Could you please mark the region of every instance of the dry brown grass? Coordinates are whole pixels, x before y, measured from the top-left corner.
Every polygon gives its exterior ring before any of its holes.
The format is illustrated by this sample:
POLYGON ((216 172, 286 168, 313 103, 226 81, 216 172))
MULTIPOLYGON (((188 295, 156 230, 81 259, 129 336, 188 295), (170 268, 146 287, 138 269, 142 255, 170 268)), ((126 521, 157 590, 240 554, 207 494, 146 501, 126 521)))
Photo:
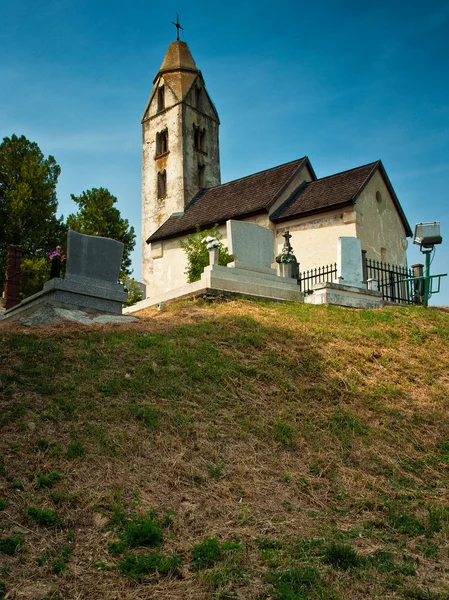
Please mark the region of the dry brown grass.
POLYGON ((237 301, 220 304, 184 301, 163 311, 143 310, 138 323, 86 326, 70 324, 30 329, 10 325, 0 328, 2 413, 0 495, 7 504, 0 513, 1 535, 23 537, 22 550, 14 556, 0 554, 8 599, 131 599, 282 598, 266 580, 265 573, 286 570, 291 565, 311 565, 319 571, 323 585, 309 592, 309 598, 447 598, 449 593, 447 541, 449 518, 447 495, 449 458, 442 449, 449 440, 449 314, 443 310, 389 308, 376 312, 237 301), (119 559, 108 551, 108 544, 117 539, 117 530, 108 525, 116 507, 141 515, 154 508, 159 516, 174 510, 173 522, 165 532, 164 555, 178 554, 184 562, 171 576, 151 575, 138 584, 115 568, 119 559), (240 540, 243 549, 239 561, 242 573, 214 588, 211 579, 215 572, 194 573, 191 560, 191 547, 210 537, 240 540), (384 573, 366 561, 363 569, 343 571, 324 565, 319 548, 333 539, 351 545, 368 562, 380 550, 391 553, 398 570, 384 573), (26 510, 29 505, 57 509, 65 525, 45 528, 27 520, 26 510), (134 417, 130 407, 147 405, 158 410, 158 424, 152 428, 134 417), (52 489, 37 488, 32 473, 56 471, 64 476, 52 489), (404 513, 426 527, 419 533, 403 532, 394 514, 404 513), (68 570, 54 575, 52 566, 63 547, 69 547, 68 570), (264 553, 256 546, 258 537, 279 540, 283 550, 264 553), (73 440, 82 442, 86 456, 69 460, 64 453, 73 440), (429 530, 428 507, 441 511, 441 530, 429 530), (68 492, 74 499, 56 504, 50 494, 68 492), (92 566, 102 560, 114 569, 100 571, 92 566), (304 550, 313 539, 320 541, 315 552, 304 550), (40 565, 35 562, 47 552, 54 555, 40 565), (406 572, 407 561, 413 562, 415 574, 406 572), (20 481, 21 491, 11 484, 20 481))

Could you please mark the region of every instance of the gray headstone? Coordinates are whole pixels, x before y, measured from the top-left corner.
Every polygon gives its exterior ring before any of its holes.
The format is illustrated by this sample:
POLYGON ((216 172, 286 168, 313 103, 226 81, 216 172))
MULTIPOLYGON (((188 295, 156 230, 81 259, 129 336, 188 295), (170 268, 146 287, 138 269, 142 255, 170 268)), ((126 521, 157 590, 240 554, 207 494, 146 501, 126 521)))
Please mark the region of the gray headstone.
POLYGON ((124 244, 115 240, 82 234, 69 230, 67 238, 67 258, 66 279, 70 279, 71 276, 80 277, 103 281, 110 283, 117 283, 123 254, 124 244))
POLYGON ((232 220, 228 220, 226 224, 227 230, 227 240, 229 253, 239 262, 256 267, 266 268, 270 268, 274 260, 274 253, 273 232, 267 228, 251 223, 232 220))

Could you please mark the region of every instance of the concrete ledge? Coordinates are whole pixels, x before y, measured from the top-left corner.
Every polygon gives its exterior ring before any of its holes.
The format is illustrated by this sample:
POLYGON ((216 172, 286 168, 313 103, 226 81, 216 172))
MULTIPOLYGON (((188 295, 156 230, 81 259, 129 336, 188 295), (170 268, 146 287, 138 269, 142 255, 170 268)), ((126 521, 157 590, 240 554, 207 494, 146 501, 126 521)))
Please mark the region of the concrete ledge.
POLYGON ((122 285, 116 283, 112 284, 107 282, 89 280, 88 278, 73 276, 69 278, 55 278, 45 282, 43 292, 65 292, 70 293, 118 302, 122 303, 126 301, 127 297, 127 292, 125 292, 122 285))
POLYGON ((30 314, 43 304, 50 303, 54 306, 61 308, 79 309, 97 314, 109 313, 122 314, 122 304, 127 300, 127 293, 117 284, 101 286, 93 285, 87 289, 77 287, 75 283, 63 279, 55 278, 45 283, 43 290, 25 299, 19 304, 4 312, 1 319, 14 319, 30 314))
POLYGON ((329 304, 354 308, 382 308, 384 304, 381 293, 361 288, 327 282, 314 284, 313 289, 313 293, 306 296, 305 302, 316 305, 329 304))
POLYGON ((206 268, 201 280, 141 301, 134 305, 123 309, 123 314, 130 314, 165 302, 192 297, 200 297, 206 295, 234 294, 240 296, 252 298, 263 298, 275 301, 291 301, 304 302, 304 296, 295 280, 289 280, 276 276, 274 280, 262 278, 246 277, 247 272, 241 269, 222 267, 215 266, 206 268))

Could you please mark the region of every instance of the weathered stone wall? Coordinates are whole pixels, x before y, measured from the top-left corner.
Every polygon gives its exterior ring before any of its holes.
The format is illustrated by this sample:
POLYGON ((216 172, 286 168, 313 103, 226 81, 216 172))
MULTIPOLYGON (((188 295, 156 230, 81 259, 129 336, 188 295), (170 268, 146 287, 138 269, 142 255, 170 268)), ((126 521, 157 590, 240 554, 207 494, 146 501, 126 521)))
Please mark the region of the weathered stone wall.
MULTIPOLYGON (((175 82, 173 73, 167 78, 161 77, 156 83, 142 123, 143 138, 142 159, 142 280, 147 286, 149 294, 153 295, 152 290, 160 286, 161 271, 171 278, 171 267, 162 268, 163 256, 156 265, 152 250, 145 241, 174 213, 182 212, 187 204, 199 190, 198 165, 204 165, 204 187, 211 187, 220 184, 219 145, 218 131, 219 123, 215 110, 205 89, 201 75, 193 76, 188 82, 191 88, 181 100, 171 87, 175 82), (168 131, 168 151, 156 158, 156 135, 165 129, 168 131), (194 125, 205 130, 204 150, 195 149, 194 140, 194 125), (166 195, 162 198, 158 198, 158 172, 166 172, 166 195), (165 110, 157 112, 157 88, 164 84, 165 92, 165 110), (196 87, 202 90, 198 98, 196 87)), ((167 282, 170 290, 172 285, 167 282)), ((180 279, 175 275, 174 280, 180 279)), ((183 273, 185 266, 180 270, 183 273)))
POLYGON ((154 95, 149 107, 149 114, 154 116, 147 117, 142 124, 142 271, 142 277, 145 284, 150 285, 152 277, 152 262, 150 250, 145 240, 173 213, 183 210, 184 204, 184 178, 182 160, 183 144, 182 135, 182 107, 169 87, 165 85, 165 101, 167 109, 156 114, 157 96, 154 95), (156 159, 156 133, 168 129, 168 152, 156 159), (158 172, 166 170, 167 192, 164 198, 158 199, 158 172))
POLYGON ((357 200, 355 207, 356 219, 356 235, 361 241, 363 250, 367 250, 367 257, 372 259, 379 260, 393 264, 406 266, 406 251, 408 244, 404 227, 395 207, 387 187, 380 173, 376 172, 357 200))
POLYGON ((199 190, 198 173, 198 164, 204 165, 204 181, 202 187, 209 188, 220 184, 219 139, 219 123, 208 96, 202 84, 202 78, 199 77, 191 89, 183 106, 183 118, 182 123, 183 129, 184 151, 183 155, 185 178, 185 204, 189 202, 199 190), (205 131, 204 150, 195 149, 194 138, 194 125, 205 131), (201 89, 198 108, 196 104, 196 88, 201 89))

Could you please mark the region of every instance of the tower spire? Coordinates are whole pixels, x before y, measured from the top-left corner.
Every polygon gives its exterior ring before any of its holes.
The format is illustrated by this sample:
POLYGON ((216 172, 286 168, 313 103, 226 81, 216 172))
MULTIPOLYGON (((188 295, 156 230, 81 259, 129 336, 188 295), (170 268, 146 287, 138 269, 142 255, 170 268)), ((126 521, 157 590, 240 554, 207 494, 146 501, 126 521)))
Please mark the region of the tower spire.
POLYGON ((171 23, 177 28, 177 41, 181 40, 180 39, 179 32, 180 29, 184 31, 184 29, 179 23, 179 16, 177 12, 177 19, 176 23, 174 22, 171 23))

